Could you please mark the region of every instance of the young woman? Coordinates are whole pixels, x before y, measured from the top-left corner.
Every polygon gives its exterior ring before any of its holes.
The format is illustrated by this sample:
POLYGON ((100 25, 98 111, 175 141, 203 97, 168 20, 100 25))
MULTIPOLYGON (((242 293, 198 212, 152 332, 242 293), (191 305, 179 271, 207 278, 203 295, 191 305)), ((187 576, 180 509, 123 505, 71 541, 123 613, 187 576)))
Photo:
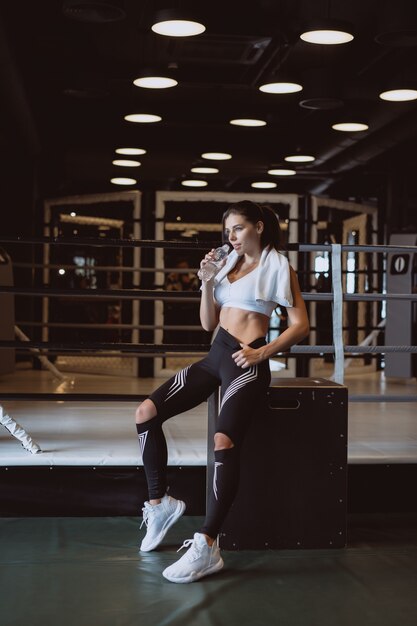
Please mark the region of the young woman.
MULTIPOLYGON (((186 504, 166 494, 167 449, 162 427, 164 421, 203 402, 221 385, 221 401, 214 442, 215 471, 204 524, 182 547, 189 547, 188 551, 176 562, 164 570, 163 576, 173 582, 192 582, 222 569, 223 562, 216 538, 237 492, 241 446, 251 420, 256 418, 257 409, 270 384, 269 358, 302 340, 309 333, 309 322, 296 275, 284 255, 278 251, 283 248, 278 218, 272 210, 244 200, 230 206, 222 217, 225 236, 233 248, 216 277, 202 284, 200 315, 203 328, 208 331, 219 328, 207 357, 185 368, 155 391, 138 408, 136 414, 137 429, 149 491, 149 502, 145 502, 142 517, 148 529, 141 545, 141 551, 151 551, 161 543, 167 531, 184 512, 186 504), (287 307, 289 326, 280 336, 269 343, 265 340, 271 315, 277 304, 287 307)), ((213 250, 201 262, 201 268, 213 258, 213 250)))

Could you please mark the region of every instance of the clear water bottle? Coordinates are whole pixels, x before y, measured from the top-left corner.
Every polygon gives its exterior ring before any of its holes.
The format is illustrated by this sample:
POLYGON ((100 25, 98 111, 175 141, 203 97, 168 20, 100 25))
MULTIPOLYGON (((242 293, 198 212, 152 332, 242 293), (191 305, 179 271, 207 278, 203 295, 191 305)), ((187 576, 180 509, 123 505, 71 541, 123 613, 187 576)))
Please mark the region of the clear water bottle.
POLYGON ((230 250, 230 246, 228 244, 224 244, 224 245, 216 249, 214 253, 214 259, 206 263, 204 267, 200 268, 197 275, 199 279, 206 282, 210 280, 218 273, 222 266, 222 262, 227 256, 230 250))

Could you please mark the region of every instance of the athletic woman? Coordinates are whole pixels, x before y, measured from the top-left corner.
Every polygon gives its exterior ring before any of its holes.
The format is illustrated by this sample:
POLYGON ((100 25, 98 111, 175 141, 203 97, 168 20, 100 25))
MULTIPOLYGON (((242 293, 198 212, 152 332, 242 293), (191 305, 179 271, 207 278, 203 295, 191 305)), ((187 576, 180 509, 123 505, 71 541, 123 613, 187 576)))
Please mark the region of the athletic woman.
MULTIPOLYGON (((149 492, 149 501, 144 503, 143 518, 147 531, 141 545, 141 551, 153 551, 161 542, 168 530, 185 511, 185 503, 168 495, 166 482, 167 448, 162 426, 167 419, 201 404, 221 385, 221 401, 214 439, 215 468, 204 525, 181 546, 190 548, 181 558, 163 571, 163 576, 174 583, 192 582, 222 569, 223 562, 216 538, 236 494, 239 480, 240 450, 250 422, 257 419, 257 408, 262 404, 270 382, 269 359, 302 340, 309 332, 308 317, 295 272, 281 252, 283 246, 278 218, 272 209, 246 200, 230 205, 223 216, 224 235, 232 249, 216 277, 201 284, 200 322, 206 331, 218 330, 207 357, 183 369, 154 392, 136 410, 136 423, 149 492), (287 308, 289 327, 270 343, 265 340, 271 315, 278 304, 287 308)), ((214 257, 213 249, 201 261, 202 268, 214 257)))

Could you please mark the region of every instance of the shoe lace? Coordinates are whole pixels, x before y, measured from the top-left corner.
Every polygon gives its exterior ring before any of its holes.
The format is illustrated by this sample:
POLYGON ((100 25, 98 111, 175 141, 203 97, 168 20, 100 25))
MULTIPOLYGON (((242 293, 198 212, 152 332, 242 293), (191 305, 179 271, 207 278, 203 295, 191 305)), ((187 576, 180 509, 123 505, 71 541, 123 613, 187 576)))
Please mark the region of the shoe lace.
POLYGON ((177 552, 181 551, 184 548, 190 548, 188 552, 183 556, 186 556, 189 561, 191 561, 197 559, 200 555, 200 551, 195 540, 193 539, 188 539, 183 542, 183 543, 181 547, 177 550, 177 552))
POLYGON ((143 508, 142 509, 143 515, 143 519, 141 525, 140 524, 140 529, 142 528, 143 524, 145 524, 147 528, 148 527, 150 515, 152 514, 152 509, 150 509, 145 507, 143 508))

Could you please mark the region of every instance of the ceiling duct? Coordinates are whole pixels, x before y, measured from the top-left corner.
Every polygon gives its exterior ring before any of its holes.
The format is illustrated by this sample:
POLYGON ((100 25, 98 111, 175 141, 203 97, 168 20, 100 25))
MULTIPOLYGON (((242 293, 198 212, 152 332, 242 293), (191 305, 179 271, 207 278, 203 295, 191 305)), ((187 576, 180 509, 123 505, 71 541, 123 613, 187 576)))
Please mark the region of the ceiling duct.
POLYGON ((342 153, 335 157, 327 159, 323 156, 319 159, 326 164, 326 169, 332 173, 326 180, 309 189, 309 193, 316 194, 322 193, 340 178, 344 174, 357 167, 363 166, 373 159, 407 141, 417 133, 417 113, 415 109, 397 119, 349 148, 345 149, 342 153))

